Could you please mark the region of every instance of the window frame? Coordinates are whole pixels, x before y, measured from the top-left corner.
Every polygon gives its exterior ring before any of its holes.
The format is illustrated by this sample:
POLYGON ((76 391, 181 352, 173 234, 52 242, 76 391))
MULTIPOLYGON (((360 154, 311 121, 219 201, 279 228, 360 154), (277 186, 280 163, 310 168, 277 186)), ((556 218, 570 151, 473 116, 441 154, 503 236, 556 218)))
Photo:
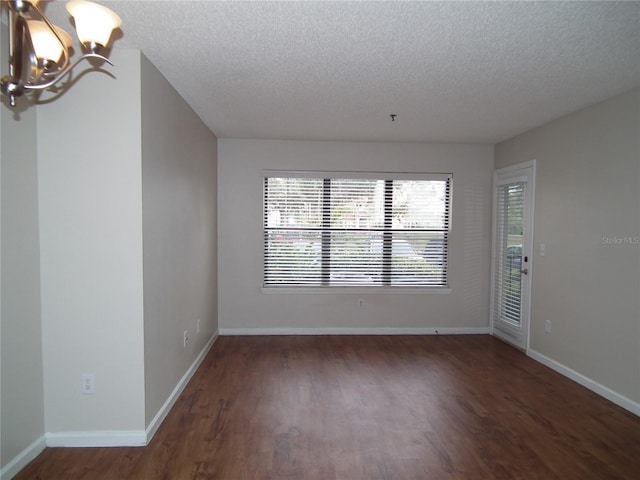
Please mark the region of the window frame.
POLYGON ((448 294, 452 292, 449 266, 453 210, 453 173, 397 172, 383 172, 379 171, 359 172, 352 171, 288 170, 262 170, 261 175, 262 194, 261 227, 261 247, 262 293, 273 294, 283 293, 326 294, 344 293, 351 294, 385 293, 418 294, 448 294), (326 187, 326 180, 339 179, 345 179, 393 181, 400 180, 416 181, 443 180, 448 180, 448 206, 446 228, 445 284, 440 286, 434 285, 421 286, 409 285, 330 285, 326 284, 314 285, 265 285, 266 264, 265 259, 265 235, 266 227, 265 223, 266 201, 266 182, 268 178, 306 178, 324 181, 326 187))

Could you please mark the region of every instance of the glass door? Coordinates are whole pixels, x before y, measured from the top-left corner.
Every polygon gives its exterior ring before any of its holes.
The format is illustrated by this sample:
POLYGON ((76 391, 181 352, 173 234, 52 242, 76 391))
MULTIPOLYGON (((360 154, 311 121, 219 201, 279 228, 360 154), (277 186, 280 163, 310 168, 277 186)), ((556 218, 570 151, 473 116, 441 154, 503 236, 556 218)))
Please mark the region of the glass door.
POLYGON ((494 230, 492 300, 492 330, 494 334, 522 349, 526 349, 528 345, 529 305, 530 292, 532 220, 533 165, 496 171, 494 186, 494 230))

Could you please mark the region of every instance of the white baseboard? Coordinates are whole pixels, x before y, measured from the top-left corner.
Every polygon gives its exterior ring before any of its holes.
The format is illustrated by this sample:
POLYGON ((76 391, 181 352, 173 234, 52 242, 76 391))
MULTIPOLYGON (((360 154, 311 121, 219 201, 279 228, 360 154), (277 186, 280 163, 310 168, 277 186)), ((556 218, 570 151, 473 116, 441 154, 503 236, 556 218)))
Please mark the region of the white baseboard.
POLYGON ((168 398, 149 425, 146 430, 116 431, 74 431, 46 433, 3 468, 1 480, 12 477, 23 468, 32 460, 46 447, 120 447, 143 446, 147 445, 201 363, 218 336, 216 331, 204 347, 187 371, 180 380, 168 398))
POLYGON ((0 470, 0 480, 9 480, 25 467, 41 453, 45 449, 46 445, 45 435, 42 435, 10 461, 0 470))
POLYGON ((146 436, 144 430, 127 430, 123 431, 115 430, 107 430, 103 431, 72 431, 49 433, 45 433, 46 447, 111 447, 134 446, 142 446, 146 445, 146 436))
POLYGON ((605 398, 615 404, 627 410, 636 415, 640 416, 640 403, 634 401, 587 377, 564 365, 534 350, 529 349, 527 353, 528 356, 541 363, 581 385, 605 398))
POLYGON ((390 328, 383 327, 379 328, 257 328, 219 329, 220 336, 255 335, 456 335, 489 334, 489 327, 435 328, 390 328))
POLYGON ((145 444, 149 443, 168 414, 182 392, 214 343, 219 335, 217 330, 212 336, 189 368, 178 383, 163 405, 152 420, 147 427, 145 435, 145 444))

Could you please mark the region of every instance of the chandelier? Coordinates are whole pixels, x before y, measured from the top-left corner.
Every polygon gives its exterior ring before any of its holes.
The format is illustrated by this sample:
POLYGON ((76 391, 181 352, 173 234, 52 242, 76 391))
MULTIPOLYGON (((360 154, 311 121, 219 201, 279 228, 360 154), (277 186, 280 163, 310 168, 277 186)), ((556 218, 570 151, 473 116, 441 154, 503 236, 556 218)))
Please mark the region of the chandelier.
POLYGON ((70 64, 70 49, 72 40, 69 34, 60 27, 53 25, 38 6, 39 0, 1 0, 8 7, 9 49, 9 74, 0 79, 1 93, 8 96, 10 106, 16 106, 16 98, 30 91, 45 90, 55 85, 64 77, 81 61, 90 58, 96 58, 113 65, 100 51, 108 45, 113 30, 121 25, 120 17, 105 7, 89 1, 75 0, 67 3, 66 10, 73 17, 78 38, 84 50, 83 54, 70 64))

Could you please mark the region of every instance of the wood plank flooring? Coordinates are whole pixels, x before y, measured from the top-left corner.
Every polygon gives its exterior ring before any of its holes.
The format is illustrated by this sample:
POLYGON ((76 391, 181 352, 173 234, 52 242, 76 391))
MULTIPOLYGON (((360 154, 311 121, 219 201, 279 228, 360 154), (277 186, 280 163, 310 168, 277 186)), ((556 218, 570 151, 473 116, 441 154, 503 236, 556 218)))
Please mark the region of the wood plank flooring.
POLYGON ((19 479, 104 480, 123 479, 166 480, 307 479, 311 480, 480 479, 580 479, 640 479, 640 419, 489 336, 332 336, 220 337, 147 448, 48 448, 15 478, 19 479))

